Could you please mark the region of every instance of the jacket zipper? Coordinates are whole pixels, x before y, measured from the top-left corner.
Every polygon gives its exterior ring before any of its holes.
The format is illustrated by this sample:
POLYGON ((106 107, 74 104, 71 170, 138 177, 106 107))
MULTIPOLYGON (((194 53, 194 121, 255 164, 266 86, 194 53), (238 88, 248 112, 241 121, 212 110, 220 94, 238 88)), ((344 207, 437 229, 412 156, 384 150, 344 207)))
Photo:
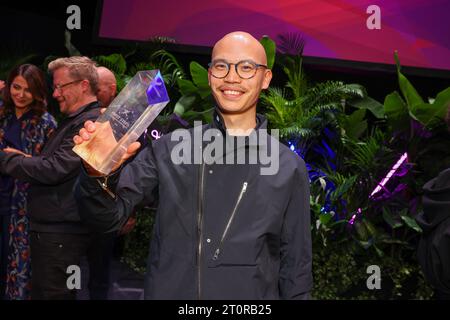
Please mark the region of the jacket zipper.
POLYGON ((201 263, 202 245, 202 241, 203 237, 202 233, 203 207, 203 194, 204 178, 204 174, 205 164, 203 161, 202 166, 200 173, 200 179, 198 205, 199 206, 198 213, 197 229, 198 237, 198 247, 197 258, 198 284, 197 282, 198 288, 197 292, 199 301, 201 297, 201 263))
POLYGON ((103 182, 97 179, 97 181, 105 192, 107 192, 109 196, 110 196, 114 199, 116 199, 116 195, 110 190, 107 183, 108 181, 108 176, 105 176, 103 182))
POLYGON ((239 204, 245 192, 246 192, 248 183, 244 182, 242 186, 242 188, 236 203, 232 212, 229 219, 221 238, 219 245, 216 250, 213 257, 213 260, 217 260, 218 258, 226 235, 233 220, 237 210, 239 204))

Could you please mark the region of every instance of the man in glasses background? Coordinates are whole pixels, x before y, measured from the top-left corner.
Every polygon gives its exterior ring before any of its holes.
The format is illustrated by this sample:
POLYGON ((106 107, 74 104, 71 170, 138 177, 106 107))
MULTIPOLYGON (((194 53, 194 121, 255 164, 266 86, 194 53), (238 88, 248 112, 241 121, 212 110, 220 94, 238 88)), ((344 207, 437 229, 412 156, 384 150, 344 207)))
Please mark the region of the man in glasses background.
POLYGON ((75 56, 67 58, 60 58, 50 62, 48 68, 53 76, 53 97, 57 100, 61 113, 65 116, 59 124, 57 129, 46 143, 42 150, 41 155, 33 157, 26 157, 17 153, 6 153, 0 150, 0 172, 31 183, 27 204, 30 217, 30 235, 32 275, 32 299, 76 299, 76 291, 67 287, 67 280, 70 275, 67 271, 69 266, 74 265, 79 266, 80 256, 85 255, 89 237, 88 230, 81 222, 72 189, 80 170, 80 158, 72 151, 73 145, 73 135, 77 133, 85 121, 96 119, 100 113, 96 97, 98 77, 94 62, 88 58, 75 56))
MULTIPOLYGON (((264 48, 253 36, 244 32, 233 32, 220 39, 214 47, 208 73, 209 84, 217 105, 213 117, 213 123, 181 132, 187 141, 195 138, 197 130, 205 135, 209 130, 211 140, 191 145, 189 157, 209 147, 213 137, 222 136, 230 140, 243 136, 246 143, 231 150, 249 155, 251 149, 267 148, 276 153, 279 161, 279 170, 271 175, 261 175, 261 163, 228 164, 222 161, 226 154, 216 151, 214 163, 177 163, 174 159, 174 151, 180 141, 173 138, 175 132, 164 136, 142 151, 131 162, 121 165, 136 153, 140 143, 133 143, 109 176, 103 177, 85 162, 76 190, 82 218, 94 228, 105 231, 119 230, 136 205, 151 202, 154 189, 158 190, 159 202, 147 266, 145 282, 145 299, 307 299, 312 286, 309 196, 309 182, 304 161, 271 136, 256 143, 249 138, 252 133, 264 131, 267 127, 267 120, 256 112, 260 91, 269 87, 272 76, 271 70, 267 68, 267 59, 264 48)), ((96 129, 95 123, 88 121, 74 138, 76 145, 90 140, 96 129)), ((108 138, 97 147, 109 149, 108 138)))

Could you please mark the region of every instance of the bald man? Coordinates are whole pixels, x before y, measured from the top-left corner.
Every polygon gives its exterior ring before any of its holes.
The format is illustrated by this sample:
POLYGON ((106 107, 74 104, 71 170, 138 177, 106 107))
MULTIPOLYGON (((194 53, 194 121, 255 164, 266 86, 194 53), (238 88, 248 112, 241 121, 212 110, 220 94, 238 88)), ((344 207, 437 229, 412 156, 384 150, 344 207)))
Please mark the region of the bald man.
POLYGON ((114 73, 106 67, 101 66, 97 67, 97 71, 99 78, 97 95, 97 99, 99 102, 100 106, 104 107, 108 107, 115 97, 117 88, 116 79, 114 73))
MULTIPOLYGON (((158 190, 159 201, 145 278, 145 299, 307 299, 312 286, 309 193, 309 182, 304 161, 266 132, 267 120, 256 112, 260 91, 269 87, 272 76, 263 47, 253 36, 244 32, 233 32, 220 39, 214 47, 208 73, 209 83, 217 105, 213 117, 213 123, 186 130, 176 130, 153 143, 124 165, 120 161, 111 175, 103 177, 86 163, 76 193, 86 223, 102 231, 118 230, 136 205, 151 202, 153 191, 158 190)), ((84 127, 74 139, 76 144, 91 140, 96 128, 94 123, 86 122, 84 127)), ((123 157, 122 161, 134 156, 138 144, 132 144, 123 157)), ((112 147, 106 138, 101 148, 106 152, 112 147)))

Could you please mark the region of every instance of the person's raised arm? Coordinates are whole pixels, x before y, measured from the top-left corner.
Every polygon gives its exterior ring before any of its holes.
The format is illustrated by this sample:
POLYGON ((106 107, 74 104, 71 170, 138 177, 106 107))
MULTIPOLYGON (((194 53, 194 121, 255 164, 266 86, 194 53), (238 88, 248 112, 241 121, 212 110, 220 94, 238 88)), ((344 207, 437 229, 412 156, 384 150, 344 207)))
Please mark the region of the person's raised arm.
MULTIPOLYGON (((152 201, 151 195, 158 182, 158 178, 155 158, 151 144, 144 149, 133 159, 125 164, 125 162, 136 154, 140 146, 140 142, 135 142, 130 145, 120 161, 116 163, 109 175, 105 176, 83 161, 84 169, 81 173, 75 189, 75 196, 78 201, 81 217, 92 229, 102 232, 118 231, 126 221, 137 205, 149 203, 152 201)), ((73 139, 77 145, 90 140, 95 134, 99 124, 88 121, 85 125, 73 139)), ((116 143, 111 131, 102 129, 102 136, 95 144, 91 144, 91 148, 96 148, 96 153, 100 150, 108 151, 116 143)))

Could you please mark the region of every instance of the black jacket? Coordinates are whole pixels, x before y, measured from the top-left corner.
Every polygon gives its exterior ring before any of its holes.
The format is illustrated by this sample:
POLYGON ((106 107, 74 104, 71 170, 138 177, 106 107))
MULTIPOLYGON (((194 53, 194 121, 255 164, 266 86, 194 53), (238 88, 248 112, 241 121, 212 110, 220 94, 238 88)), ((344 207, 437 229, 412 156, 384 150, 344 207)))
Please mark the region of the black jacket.
POLYGON ((439 298, 450 299, 450 169, 446 169, 440 173, 437 177, 431 180, 424 185, 424 191, 423 202, 424 212, 418 216, 417 221, 424 231, 420 241, 418 249, 418 258, 427 281, 435 288, 439 298))
POLYGON ((81 160, 72 150, 74 145, 73 138, 87 120, 95 120, 100 114, 98 103, 94 102, 82 107, 72 114, 63 119, 56 130, 45 144, 40 155, 29 158, 16 154, 10 154, 0 151, 0 172, 31 183, 28 195, 27 205, 30 218, 30 229, 34 231, 49 232, 61 232, 74 233, 87 232, 87 228, 80 222, 77 206, 73 194, 73 187, 81 167, 81 160))
MULTIPOLYGON (((115 200, 101 188, 98 182, 83 173, 76 191, 82 217, 97 230, 109 231, 118 230, 137 203, 150 202, 153 189, 158 186, 159 202, 148 261, 145 283, 145 298, 152 299, 305 299, 312 288, 309 195, 309 181, 303 160, 283 145, 279 144, 279 172, 274 175, 260 175, 260 165, 194 164, 174 165, 170 156, 178 142, 170 140, 175 133, 164 136, 139 153, 135 159, 124 167, 120 173, 109 177, 107 182, 116 194, 115 200)), ((192 138, 195 130, 205 131, 208 125, 187 131, 192 138)), ((259 115, 259 128, 266 128, 266 120, 259 115)), ((260 147, 247 140, 245 150, 260 147)), ((220 118, 215 118, 215 126, 221 128, 220 118)), ((267 140, 279 142, 268 135, 267 140)))

